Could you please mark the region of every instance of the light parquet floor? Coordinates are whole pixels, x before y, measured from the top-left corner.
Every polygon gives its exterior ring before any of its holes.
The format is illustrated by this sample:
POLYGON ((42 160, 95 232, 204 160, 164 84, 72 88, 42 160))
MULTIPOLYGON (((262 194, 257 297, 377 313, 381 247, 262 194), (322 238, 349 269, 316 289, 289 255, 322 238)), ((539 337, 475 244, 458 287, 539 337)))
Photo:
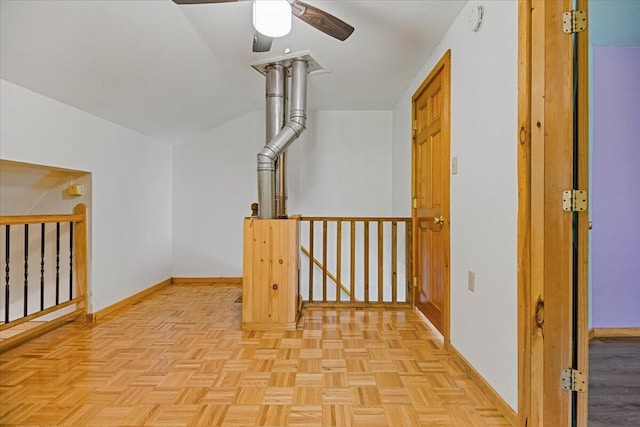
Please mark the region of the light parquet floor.
MULTIPOLYGON (((10 328, 2 331, 0 331, 0 341, 7 339, 20 334, 26 331, 41 325, 46 322, 38 321, 29 321, 10 328)), ((4 322, 0 322, 0 325, 4 324, 4 322)))
POLYGON ((134 426, 362 426, 481 426, 508 425, 506 420, 441 346, 438 338, 414 311, 399 309, 310 309, 305 311, 302 330, 291 332, 244 332, 240 330, 242 305, 236 302, 241 293, 238 287, 181 285, 164 288, 131 307, 90 325, 69 324, 0 355, 0 425, 134 426))

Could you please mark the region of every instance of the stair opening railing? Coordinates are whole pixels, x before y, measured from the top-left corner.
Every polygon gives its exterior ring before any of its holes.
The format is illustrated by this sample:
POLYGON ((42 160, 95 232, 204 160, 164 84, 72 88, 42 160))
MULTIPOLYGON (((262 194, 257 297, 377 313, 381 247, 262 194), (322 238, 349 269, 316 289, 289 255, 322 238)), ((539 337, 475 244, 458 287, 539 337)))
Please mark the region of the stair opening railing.
POLYGON ((4 351, 32 337, 69 321, 85 317, 87 310, 87 224, 86 205, 78 203, 72 214, 48 215, 0 216, 0 258, 3 262, 4 277, 0 294, 0 351, 4 351))
POLYGON ((413 293, 411 277, 412 265, 412 233, 411 218, 397 217, 302 217, 300 229, 301 252, 300 281, 300 293, 305 304, 365 306, 388 305, 413 305, 413 293))

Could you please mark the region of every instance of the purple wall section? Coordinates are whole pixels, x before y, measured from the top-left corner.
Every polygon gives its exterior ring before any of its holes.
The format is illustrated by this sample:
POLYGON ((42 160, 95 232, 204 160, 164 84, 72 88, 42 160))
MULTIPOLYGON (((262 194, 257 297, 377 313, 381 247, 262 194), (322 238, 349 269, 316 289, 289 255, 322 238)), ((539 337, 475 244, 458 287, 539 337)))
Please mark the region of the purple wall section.
POLYGON ((593 110, 592 201, 592 328, 614 327, 640 327, 640 48, 593 46, 593 110))

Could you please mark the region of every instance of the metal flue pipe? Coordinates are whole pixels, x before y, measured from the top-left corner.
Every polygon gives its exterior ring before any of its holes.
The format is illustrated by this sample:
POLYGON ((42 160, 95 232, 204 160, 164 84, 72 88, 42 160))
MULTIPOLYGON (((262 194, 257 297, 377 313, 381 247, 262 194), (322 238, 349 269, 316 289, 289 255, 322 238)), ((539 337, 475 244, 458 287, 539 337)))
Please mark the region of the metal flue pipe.
MULTIPOLYGON (((266 139, 265 143, 267 143, 280 132, 284 125, 287 115, 287 101, 286 97, 288 72, 284 64, 272 64, 267 67, 265 76, 266 80, 266 139)), ((282 153, 276 162, 275 181, 274 187, 275 217, 286 217, 286 175, 286 153, 282 153)))
MULTIPOLYGON (((276 219, 275 189, 276 185, 276 164, 281 154, 285 152, 289 145, 301 135, 306 128, 306 109, 307 77, 308 65, 306 61, 295 59, 292 63, 291 108, 289 120, 276 135, 271 138, 262 150, 258 154, 258 181, 259 219, 276 219)), ((270 80, 267 73, 267 83, 270 80)))
POLYGON ((282 64, 273 64, 268 67, 266 73, 266 144, 272 138, 279 133, 285 123, 286 116, 285 105, 287 72, 286 67, 282 64))
POLYGON ((287 168, 286 164, 287 158, 287 152, 281 153, 277 162, 276 163, 276 181, 275 192, 276 214, 277 218, 288 218, 287 211, 287 168))

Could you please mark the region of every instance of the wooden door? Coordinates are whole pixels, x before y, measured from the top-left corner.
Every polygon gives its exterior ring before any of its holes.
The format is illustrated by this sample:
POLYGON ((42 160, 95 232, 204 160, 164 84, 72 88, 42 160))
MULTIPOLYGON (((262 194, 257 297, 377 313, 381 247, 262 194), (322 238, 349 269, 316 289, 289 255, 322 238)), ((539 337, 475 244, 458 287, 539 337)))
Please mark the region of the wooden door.
POLYGON ((449 164, 450 143, 449 139, 450 73, 450 51, 447 52, 414 95, 412 100, 413 106, 414 131, 412 152, 413 156, 414 232, 414 261, 417 286, 416 305, 444 336, 448 342, 449 306, 449 164))

